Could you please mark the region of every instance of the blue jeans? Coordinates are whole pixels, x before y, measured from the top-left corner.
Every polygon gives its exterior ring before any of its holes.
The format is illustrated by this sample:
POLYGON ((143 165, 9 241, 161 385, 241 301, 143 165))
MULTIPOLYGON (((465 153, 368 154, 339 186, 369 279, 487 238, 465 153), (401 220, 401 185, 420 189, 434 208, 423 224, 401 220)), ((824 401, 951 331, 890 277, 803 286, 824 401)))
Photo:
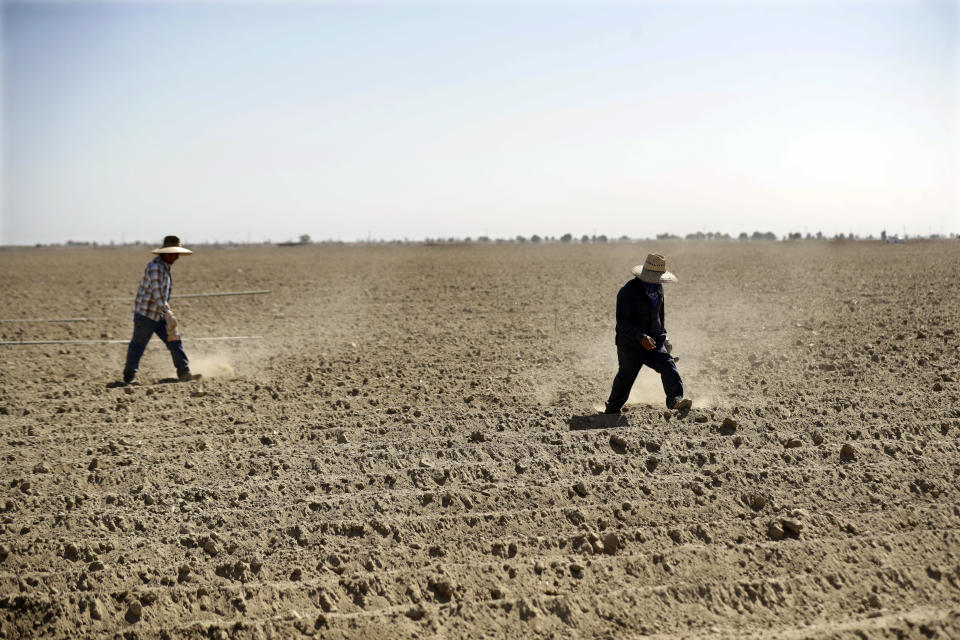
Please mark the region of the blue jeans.
POLYGON ((668 408, 677 400, 683 397, 684 389, 680 375, 673 360, 664 349, 647 350, 618 347, 618 358, 619 368, 614 380, 609 398, 606 403, 607 410, 616 411, 620 410, 627 401, 631 389, 642 366, 646 365, 660 374, 668 408))
POLYGON ((178 373, 189 368, 188 359, 179 340, 171 342, 167 341, 166 320, 155 321, 142 315, 135 313, 133 337, 129 343, 125 367, 123 373, 124 380, 128 382, 133 379, 138 369, 140 360, 151 337, 154 333, 162 340, 170 352, 178 373))

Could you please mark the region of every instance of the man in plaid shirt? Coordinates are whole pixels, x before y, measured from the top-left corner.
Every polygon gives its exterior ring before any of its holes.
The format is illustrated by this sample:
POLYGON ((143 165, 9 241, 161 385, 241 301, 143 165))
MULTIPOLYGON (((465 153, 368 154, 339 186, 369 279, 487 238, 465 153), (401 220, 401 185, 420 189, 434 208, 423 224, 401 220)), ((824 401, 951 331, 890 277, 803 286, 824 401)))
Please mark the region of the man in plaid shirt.
POLYGON ((123 378, 124 384, 131 384, 135 378, 140 360, 149 341, 154 333, 163 340, 172 356, 179 380, 186 381, 198 379, 200 375, 191 374, 188 359, 183 349, 175 317, 170 310, 169 301, 172 289, 171 265, 182 255, 189 255, 193 252, 182 247, 179 238, 175 236, 166 236, 162 247, 152 251, 157 255, 146 267, 137 292, 134 309, 134 329, 133 336, 129 344, 123 378))

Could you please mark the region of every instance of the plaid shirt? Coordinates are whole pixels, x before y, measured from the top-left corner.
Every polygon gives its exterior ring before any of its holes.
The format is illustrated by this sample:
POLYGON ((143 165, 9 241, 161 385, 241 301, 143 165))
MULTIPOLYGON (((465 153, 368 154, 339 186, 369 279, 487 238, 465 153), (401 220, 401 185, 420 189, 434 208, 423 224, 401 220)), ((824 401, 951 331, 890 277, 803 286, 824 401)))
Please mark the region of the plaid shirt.
POLYGON ((156 256, 146 267, 137 292, 134 309, 136 313, 158 322, 163 320, 163 313, 165 309, 169 310, 168 301, 172 291, 172 279, 170 271, 170 265, 160 256, 156 256))

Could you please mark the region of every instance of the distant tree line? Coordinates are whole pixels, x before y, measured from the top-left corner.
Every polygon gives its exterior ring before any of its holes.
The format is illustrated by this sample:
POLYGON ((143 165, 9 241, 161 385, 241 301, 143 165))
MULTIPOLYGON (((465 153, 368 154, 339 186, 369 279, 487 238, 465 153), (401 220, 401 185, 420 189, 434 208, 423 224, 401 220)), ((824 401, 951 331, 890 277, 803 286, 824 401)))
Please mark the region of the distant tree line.
MULTIPOLYGON (((510 238, 494 238, 484 235, 474 238, 439 237, 422 240, 406 239, 379 240, 370 238, 353 242, 331 239, 314 241, 309 234, 301 234, 296 241, 275 243, 279 246, 332 245, 358 244, 395 245, 416 244, 439 245, 462 244, 547 244, 551 243, 572 244, 592 244, 650 242, 652 238, 632 238, 626 234, 613 239, 603 234, 574 236, 571 232, 558 236, 533 234, 529 236, 520 235, 510 238)), ((718 241, 722 242, 785 241, 789 242, 806 241, 845 241, 876 240, 872 234, 866 236, 839 233, 829 237, 819 231, 813 233, 789 232, 781 238, 771 231, 762 232, 758 230, 751 233, 741 232, 735 238, 727 233, 698 231, 681 236, 667 232, 655 234, 656 241, 718 241)), ((49 247, 154 246, 154 243, 137 240, 124 243, 68 240, 63 243, 35 243, 36 247, 49 247)), ((274 241, 251 242, 219 241, 192 242, 193 245, 223 246, 274 245, 274 241)), ((878 239, 885 242, 903 242, 909 238, 906 234, 889 236, 884 229, 878 239)), ((951 233, 947 235, 933 234, 926 236, 913 236, 913 239, 960 239, 960 234, 951 233)))
MULTIPOLYGON (((761 231, 757 230, 750 233, 741 231, 735 238, 728 233, 698 231, 681 236, 668 232, 656 234, 654 239, 658 241, 719 241, 723 242, 786 241, 820 240, 835 241, 845 241, 876 240, 873 235, 862 236, 851 233, 847 234, 840 233, 828 238, 821 230, 814 233, 789 232, 781 237, 771 231, 761 231)), ((647 242, 652 238, 632 238, 626 234, 615 238, 610 238, 606 235, 583 235, 578 238, 571 233, 566 233, 558 237, 535 234, 528 236, 518 235, 512 238, 492 238, 485 235, 474 238, 429 238, 424 241, 428 244, 448 244, 481 243, 507 244, 574 243, 587 244, 647 242)), ((958 239, 960 235, 952 233, 947 236, 934 234, 924 237, 928 239, 958 239)), ((887 240, 885 231, 880 237, 881 240, 887 240)), ((377 244, 385 241, 372 241, 377 244)), ((417 243, 406 240, 402 242, 417 243)))

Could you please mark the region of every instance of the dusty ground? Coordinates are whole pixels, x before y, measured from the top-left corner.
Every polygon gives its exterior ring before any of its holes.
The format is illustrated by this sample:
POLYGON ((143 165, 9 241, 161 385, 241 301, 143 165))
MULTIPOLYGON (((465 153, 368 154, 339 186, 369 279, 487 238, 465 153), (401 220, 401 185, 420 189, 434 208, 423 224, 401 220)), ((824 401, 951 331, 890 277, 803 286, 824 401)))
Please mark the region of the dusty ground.
MULTIPOLYGON (((271 288, 270 296, 175 300, 194 368, 208 375, 201 383, 167 384, 174 372, 166 351, 154 341, 144 358, 140 386, 117 388, 125 345, 0 347, 0 434, 4 459, 0 497, 0 631, 3 637, 247 638, 582 637, 957 638, 960 632, 960 242, 898 245, 823 243, 204 249, 174 265, 175 293, 271 288), (658 378, 644 370, 626 416, 608 423, 593 414, 605 398, 615 370, 613 299, 634 266, 648 251, 661 250, 682 282, 667 289, 667 323, 695 409, 682 418, 665 411, 658 378), (264 335, 259 342, 190 343, 191 336, 264 335)), ((0 318, 94 317, 90 323, 0 324, 1 339, 129 339, 131 298, 149 253, 142 249, 0 250, 0 318)))

